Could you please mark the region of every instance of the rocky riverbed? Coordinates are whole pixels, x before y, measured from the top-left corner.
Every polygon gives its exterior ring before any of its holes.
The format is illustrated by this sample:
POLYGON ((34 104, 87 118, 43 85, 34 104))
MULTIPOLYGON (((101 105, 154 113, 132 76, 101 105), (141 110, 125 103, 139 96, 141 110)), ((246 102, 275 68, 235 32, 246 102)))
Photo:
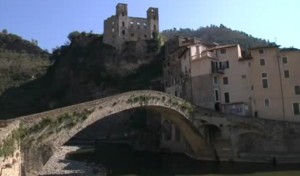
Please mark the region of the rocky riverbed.
POLYGON ((80 147, 76 147, 64 146, 59 148, 58 152, 55 153, 49 160, 43 168, 43 169, 39 175, 44 176, 57 176, 61 175, 66 176, 88 176, 106 176, 107 174, 107 170, 102 166, 98 164, 89 163, 70 160, 65 158, 68 153, 79 151, 80 147))

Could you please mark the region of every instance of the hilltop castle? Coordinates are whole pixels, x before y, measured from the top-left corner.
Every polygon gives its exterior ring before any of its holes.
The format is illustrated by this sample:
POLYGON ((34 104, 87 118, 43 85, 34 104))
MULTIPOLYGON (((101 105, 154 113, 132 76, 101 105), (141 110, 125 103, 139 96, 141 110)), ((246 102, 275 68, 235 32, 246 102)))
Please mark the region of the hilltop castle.
POLYGON ((159 32, 159 19, 158 8, 150 7, 147 11, 147 18, 133 17, 129 17, 128 14, 127 4, 118 3, 116 7, 116 14, 110 17, 104 21, 104 29, 103 42, 112 46, 118 49, 121 49, 124 43, 128 41, 135 41, 153 39, 157 39, 159 32))

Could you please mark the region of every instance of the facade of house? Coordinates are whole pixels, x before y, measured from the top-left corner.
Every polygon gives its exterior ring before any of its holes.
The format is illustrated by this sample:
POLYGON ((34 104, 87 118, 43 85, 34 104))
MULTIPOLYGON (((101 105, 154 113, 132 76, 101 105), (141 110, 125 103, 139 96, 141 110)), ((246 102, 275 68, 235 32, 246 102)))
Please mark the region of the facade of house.
POLYGON ((116 14, 108 18, 104 22, 104 29, 103 42, 109 45, 113 46, 118 49, 121 49, 124 43, 130 41, 135 41, 153 39, 157 39, 159 32, 159 17, 158 8, 150 7, 147 11, 147 18, 133 17, 128 16, 128 9, 126 4, 119 3, 116 7, 116 14))
POLYGON ((263 47, 250 49, 250 55, 244 56, 239 45, 219 45, 199 41, 190 44, 179 46, 170 53, 166 53, 167 57, 164 63, 164 83, 166 92, 178 96, 187 100, 198 106, 211 109, 229 114, 234 114, 244 116, 264 118, 277 120, 300 121, 300 78, 299 80, 300 70, 296 68, 300 63, 300 50, 281 50, 276 46, 263 47))
POLYGON ((253 99, 252 103, 253 111, 253 115, 257 117, 287 121, 300 121, 299 105, 300 103, 300 78, 299 80, 300 71, 298 67, 300 64, 300 51, 293 49, 284 49, 280 50, 277 46, 273 47, 268 47, 254 48, 250 50, 252 58, 251 78, 253 93, 253 99))

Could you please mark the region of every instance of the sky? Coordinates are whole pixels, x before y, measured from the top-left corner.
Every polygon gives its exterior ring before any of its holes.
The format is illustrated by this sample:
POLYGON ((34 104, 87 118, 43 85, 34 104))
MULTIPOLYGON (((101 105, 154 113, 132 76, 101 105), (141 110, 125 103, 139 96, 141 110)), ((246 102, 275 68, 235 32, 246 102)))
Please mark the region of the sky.
POLYGON ((128 4, 128 15, 136 17, 146 17, 146 10, 150 7, 159 7, 160 30, 176 28, 190 28, 194 29, 211 25, 218 25, 222 24, 232 29, 236 30, 243 31, 253 36, 275 42, 283 47, 292 47, 300 48, 300 0, 198 0, 0 0, 0 30, 7 29, 9 33, 16 34, 27 40, 36 39, 40 47, 52 51, 52 49, 65 43, 68 41, 67 37, 70 32, 75 31, 83 31, 97 33, 103 33, 103 21, 110 16, 115 14, 115 6, 119 3, 124 3, 128 4))

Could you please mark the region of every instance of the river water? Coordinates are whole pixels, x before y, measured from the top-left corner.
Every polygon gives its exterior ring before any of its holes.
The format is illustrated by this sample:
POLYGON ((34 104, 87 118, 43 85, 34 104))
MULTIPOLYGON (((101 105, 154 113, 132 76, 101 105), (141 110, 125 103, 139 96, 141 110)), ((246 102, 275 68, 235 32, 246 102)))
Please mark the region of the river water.
POLYGON ((177 154, 163 153, 139 151, 134 150, 132 147, 124 144, 113 144, 103 143, 97 145, 95 150, 89 152, 70 154, 67 159, 90 162, 99 164, 105 167, 109 171, 110 175, 127 175, 150 176, 154 176, 158 175, 162 176, 185 175, 215 175, 217 176, 222 175, 269 176, 300 176, 300 164, 295 164, 283 165, 271 163, 257 164, 259 163, 248 163, 226 162, 199 161, 190 158, 182 154, 177 154))

